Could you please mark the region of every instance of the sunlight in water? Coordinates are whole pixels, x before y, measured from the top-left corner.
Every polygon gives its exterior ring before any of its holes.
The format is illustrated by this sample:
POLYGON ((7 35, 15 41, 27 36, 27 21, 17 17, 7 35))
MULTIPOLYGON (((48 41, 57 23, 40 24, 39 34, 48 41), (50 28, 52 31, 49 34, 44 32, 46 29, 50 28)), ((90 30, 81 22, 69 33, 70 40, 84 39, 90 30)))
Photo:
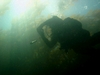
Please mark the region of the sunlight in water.
POLYGON ((12 8, 13 6, 13 11, 16 16, 27 12, 30 10, 34 10, 32 9, 37 10, 38 10, 39 6, 39 5, 43 4, 44 5, 46 0, 13 0, 12 4, 13 2, 12 8))
POLYGON ((16 10, 13 12, 17 12, 15 13, 20 14, 28 10, 29 6, 31 0, 14 0, 14 7, 12 7, 16 10))

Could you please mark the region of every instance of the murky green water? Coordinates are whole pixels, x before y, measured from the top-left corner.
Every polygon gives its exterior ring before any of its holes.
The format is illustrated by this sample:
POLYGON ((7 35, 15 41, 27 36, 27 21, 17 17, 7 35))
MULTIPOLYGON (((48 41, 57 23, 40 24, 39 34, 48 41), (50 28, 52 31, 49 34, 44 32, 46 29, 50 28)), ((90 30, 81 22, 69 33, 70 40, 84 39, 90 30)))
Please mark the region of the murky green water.
MULTIPOLYGON (((44 42, 41 37, 37 32, 37 27, 42 23, 48 19, 55 15, 62 19, 66 19, 64 18, 69 17, 79 20, 82 24, 84 29, 88 30, 92 36, 95 32, 96 32, 100 31, 100 4, 99 0, 89 0, 0 0, 1 4, 0 2, 0 75, 58 75, 58 74, 63 75, 68 72, 67 71, 71 70, 70 71, 78 66, 89 58, 89 56, 76 53, 72 50, 69 50, 67 54, 64 50, 60 50, 57 48, 50 49, 44 42), (37 40, 34 44, 30 44, 31 40, 32 42, 33 40, 37 40)), ((100 45, 96 46, 99 47, 99 46, 100 45)))

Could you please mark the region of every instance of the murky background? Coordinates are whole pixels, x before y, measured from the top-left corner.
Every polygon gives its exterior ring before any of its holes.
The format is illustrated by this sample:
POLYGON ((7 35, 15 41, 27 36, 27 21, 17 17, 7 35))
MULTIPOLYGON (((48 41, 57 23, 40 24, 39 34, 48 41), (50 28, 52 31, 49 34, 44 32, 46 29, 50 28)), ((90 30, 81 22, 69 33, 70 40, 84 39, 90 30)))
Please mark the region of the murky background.
POLYGON ((36 30, 39 25, 48 19, 55 15, 62 19, 69 17, 79 20, 82 24, 84 29, 89 30, 91 35, 92 35, 96 32, 100 31, 100 1, 98 0, 0 0, 0 75, 56 75, 57 73, 63 75, 62 73, 75 67, 81 62, 79 61, 83 61, 88 57, 86 56, 75 53, 73 50, 69 50, 68 53, 64 52, 63 50, 59 50, 58 47, 51 49, 45 44, 40 36, 37 32, 37 30, 36 30), (37 42, 31 45, 30 46, 30 42, 33 40, 37 40, 37 42), (84 60, 81 59, 85 58, 84 59, 84 60))

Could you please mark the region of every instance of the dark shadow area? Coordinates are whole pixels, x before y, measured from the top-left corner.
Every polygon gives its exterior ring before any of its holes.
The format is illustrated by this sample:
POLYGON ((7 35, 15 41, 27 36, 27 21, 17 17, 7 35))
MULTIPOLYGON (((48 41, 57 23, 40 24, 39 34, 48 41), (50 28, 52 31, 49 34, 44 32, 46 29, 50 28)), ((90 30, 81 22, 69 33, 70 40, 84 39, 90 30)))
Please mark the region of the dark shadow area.
POLYGON ((79 63, 80 64, 76 64, 78 65, 72 68, 67 69, 69 70, 61 70, 61 69, 59 70, 55 69, 54 72, 58 71, 57 72, 59 75, 61 72, 61 75, 65 74, 62 72, 69 73, 77 73, 82 72, 80 73, 92 72, 90 71, 94 72, 94 70, 99 70, 95 67, 98 67, 99 63, 98 62, 99 56, 98 51, 99 53, 100 48, 97 49, 95 46, 99 44, 100 44, 100 32, 98 32, 94 34, 91 36, 90 37, 90 33, 89 31, 82 28, 82 26, 81 22, 78 21, 78 20, 71 18, 67 18, 63 20, 62 20, 59 18, 55 16, 50 19, 41 24, 37 29, 38 32, 41 36, 43 40, 47 45, 48 46, 51 48, 53 48, 58 41, 60 44, 60 50, 63 50, 64 48, 65 52, 68 52, 69 49, 73 49, 76 53, 80 54, 85 55, 87 56, 87 60, 85 57, 86 60, 85 61, 83 56, 83 58, 80 58, 79 63), (42 28, 46 26, 49 26, 51 29, 52 34, 49 36, 48 36, 51 40, 48 39, 45 35, 45 34, 49 34, 51 32, 46 32, 45 30, 47 29, 45 28, 46 29, 42 28))

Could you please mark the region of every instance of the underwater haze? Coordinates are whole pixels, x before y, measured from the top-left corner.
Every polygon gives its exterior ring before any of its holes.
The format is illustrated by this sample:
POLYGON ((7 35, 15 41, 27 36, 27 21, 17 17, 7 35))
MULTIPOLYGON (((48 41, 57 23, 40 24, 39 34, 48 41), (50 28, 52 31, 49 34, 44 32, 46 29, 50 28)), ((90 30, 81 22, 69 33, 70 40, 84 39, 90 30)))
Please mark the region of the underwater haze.
POLYGON ((70 70, 75 67, 81 62, 84 62, 88 57, 84 55, 81 55, 76 53, 72 50, 69 50, 67 54, 65 51, 61 50, 57 47, 50 49, 45 43, 37 32, 37 28, 40 24, 49 19, 53 17, 53 16, 57 16, 62 19, 69 17, 76 19, 82 23, 84 29, 88 30, 90 33, 90 35, 92 35, 97 32, 100 31, 100 0, 0 0, 0 75, 56 75, 60 74, 61 75, 68 70, 70 70), (35 40, 37 41, 32 44, 29 43, 32 41, 34 41, 35 40))

